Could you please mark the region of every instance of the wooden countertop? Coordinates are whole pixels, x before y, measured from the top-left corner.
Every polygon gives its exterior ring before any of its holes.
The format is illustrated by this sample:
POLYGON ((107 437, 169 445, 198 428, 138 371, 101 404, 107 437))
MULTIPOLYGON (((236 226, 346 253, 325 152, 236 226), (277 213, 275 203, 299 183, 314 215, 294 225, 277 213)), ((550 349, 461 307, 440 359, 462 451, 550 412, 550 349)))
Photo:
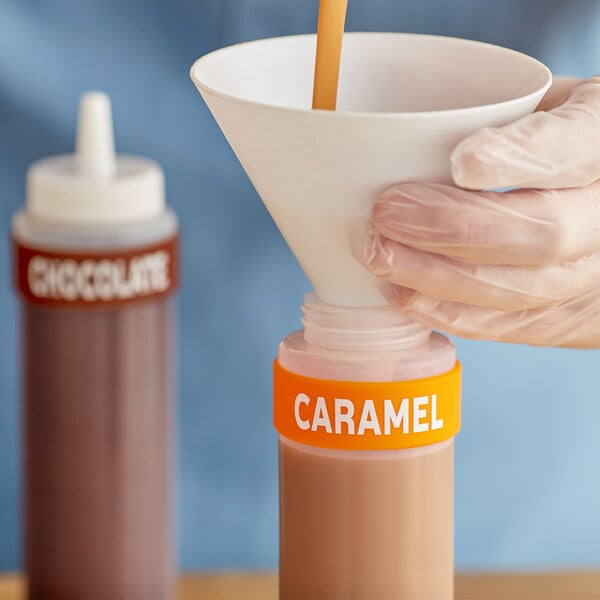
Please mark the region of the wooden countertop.
MULTIPOLYGON (((600 572, 589 572, 539 573, 458 574, 456 582, 456 600, 600 600, 600 572)), ((214 574, 184 575, 180 580, 178 587, 178 600, 277 600, 277 581, 275 575, 268 573, 219 573, 214 574)), ((23 588, 23 579, 16 575, 6 575, 0 578, 0 600, 22 600, 23 588)))

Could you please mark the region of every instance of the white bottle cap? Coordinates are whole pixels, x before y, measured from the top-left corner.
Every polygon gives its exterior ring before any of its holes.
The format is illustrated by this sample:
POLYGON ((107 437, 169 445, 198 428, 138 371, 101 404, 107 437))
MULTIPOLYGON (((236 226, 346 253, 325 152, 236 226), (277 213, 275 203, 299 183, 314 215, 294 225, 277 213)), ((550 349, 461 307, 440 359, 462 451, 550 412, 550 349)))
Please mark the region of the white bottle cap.
POLYGON ((68 225, 123 225, 152 219, 162 214, 165 208, 163 171, 158 164, 145 158, 115 154, 110 98, 105 94, 98 92, 88 92, 81 98, 75 154, 48 157, 32 164, 27 175, 27 211, 31 216, 47 222, 68 225))

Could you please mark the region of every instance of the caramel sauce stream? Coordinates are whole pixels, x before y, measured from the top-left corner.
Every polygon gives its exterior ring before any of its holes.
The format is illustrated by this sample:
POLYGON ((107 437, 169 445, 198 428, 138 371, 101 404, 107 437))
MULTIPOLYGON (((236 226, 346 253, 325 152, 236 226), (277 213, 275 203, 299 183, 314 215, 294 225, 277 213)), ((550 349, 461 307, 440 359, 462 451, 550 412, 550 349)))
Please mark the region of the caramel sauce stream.
POLYGON ((338 84, 342 46, 348 0, 320 0, 320 4, 317 37, 317 47, 313 99, 313 109, 335 110, 337 105, 338 84))

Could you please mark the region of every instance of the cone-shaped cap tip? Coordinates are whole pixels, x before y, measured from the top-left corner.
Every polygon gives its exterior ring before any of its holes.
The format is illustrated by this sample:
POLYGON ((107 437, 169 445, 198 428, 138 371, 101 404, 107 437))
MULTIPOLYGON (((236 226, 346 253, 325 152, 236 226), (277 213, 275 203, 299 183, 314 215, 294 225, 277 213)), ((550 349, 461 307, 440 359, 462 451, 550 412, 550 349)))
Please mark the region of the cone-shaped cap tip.
POLYGON ((75 147, 75 159, 77 174, 82 177, 101 179, 107 179, 115 176, 117 161, 115 148, 110 98, 105 93, 93 91, 83 95, 80 101, 76 142, 75 147))

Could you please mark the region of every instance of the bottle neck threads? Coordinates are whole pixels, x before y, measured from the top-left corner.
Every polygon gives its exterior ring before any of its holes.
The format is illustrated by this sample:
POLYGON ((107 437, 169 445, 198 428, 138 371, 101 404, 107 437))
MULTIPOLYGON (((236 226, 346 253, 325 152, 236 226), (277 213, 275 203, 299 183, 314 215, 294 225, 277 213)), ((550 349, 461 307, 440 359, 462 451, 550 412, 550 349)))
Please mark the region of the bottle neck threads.
POLYGON ((312 345, 333 350, 365 352, 388 352, 420 347, 426 345, 432 332, 430 328, 407 317, 393 306, 366 307, 356 308, 335 306, 322 301, 314 294, 307 294, 302 305, 305 342, 312 345))

